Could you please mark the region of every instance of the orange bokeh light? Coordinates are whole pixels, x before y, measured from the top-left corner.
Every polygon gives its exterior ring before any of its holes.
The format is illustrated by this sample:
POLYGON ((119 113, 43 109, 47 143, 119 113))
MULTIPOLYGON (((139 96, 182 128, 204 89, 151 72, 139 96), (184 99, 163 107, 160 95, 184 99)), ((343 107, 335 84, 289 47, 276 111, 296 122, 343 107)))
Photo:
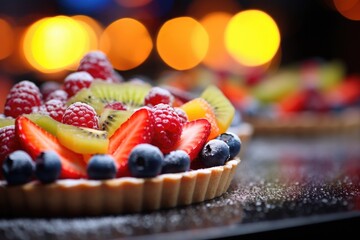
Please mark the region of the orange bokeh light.
POLYGON ((147 59, 151 52, 153 45, 150 35, 145 26, 140 22, 134 19, 128 18, 122 18, 110 24, 104 31, 100 39, 100 49, 106 53, 109 59, 117 70, 129 70, 134 68, 140 65, 147 59))
POLYGON ((351 20, 360 20, 360 0, 333 0, 334 5, 338 12, 344 16, 345 17, 351 20))
POLYGON ((239 68, 239 65, 231 56, 228 52, 225 46, 225 42, 224 37, 226 27, 232 16, 231 14, 224 12, 214 12, 205 16, 200 22, 204 27, 208 33, 209 37, 209 46, 208 51, 203 61, 205 65, 215 70, 224 71, 230 71, 235 68, 239 68))
POLYGON ((0 60, 7 58, 13 52, 14 48, 14 31, 13 31, 11 26, 8 22, 3 19, 0 19, 0 37, 1 35, 0 42, 0 60))
POLYGON ((159 32, 157 38, 157 49, 159 54, 163 61, 171 67, 178 70, 184 70, 192 68, 199 64, 204 58, 208 50, 209 38, 207 33, 203 26, 193 18, 187 17, 179 17, 170 20, 164 23, 159 32))

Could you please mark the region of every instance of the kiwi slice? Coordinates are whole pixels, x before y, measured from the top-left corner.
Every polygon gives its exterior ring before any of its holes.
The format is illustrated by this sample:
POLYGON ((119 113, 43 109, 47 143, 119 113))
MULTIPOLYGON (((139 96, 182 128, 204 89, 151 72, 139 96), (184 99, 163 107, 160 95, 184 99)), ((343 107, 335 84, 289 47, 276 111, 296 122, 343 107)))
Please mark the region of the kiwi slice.
POLYGON ((11 118, 1 118, 0 121, 0 128, 11 125, 14 125, 15 123, 15 119, 11 118))
POLYGON ((205 88, 200 97, 201 97, 207 101, 212 107, 214 111, 216 118, 217 123, 219 127, 220 133, 227 131, 234 117, 235 112, 235 108, 225 95, 223 94, 219 88, 214 85, 209 85, 209 86, 205 88))
POLYGON ((89 89, 87 88, 83 88, 67 101, 67 104, 68 106, 76 102, 82 102, 90 105, 94 108, 98 115, 100 115, 103 110, 104 106, 104 104, 101 100, 94 96, 93 92, 89 89))
POLYGON ((105 131, 108 133, 108 137, 111 137, 113 134, 120 126, 123 123, 132 115, 133 111, 128 111, 108 109, 106 108, 102 113, 100 117, 100 129, 105 131))
POLYGON ((29 114, 24 115, 33 122, 42 128, 46 131, 53 135, 57 137, 57 125, 60 124, 60 123, 51 117, 47 115, 38 113, 33 113, 29 114))
POLYGON ((88 128, 78 127, 70 125, 64 124, 58 124, 57 129, 57 136, 60 143, 64 146, 73 151, 77 153, 84 154, 102 154, 107 152, 108 148, 109 141, 108 136, 106 131, 97 130, 88 128))
POLYGON ((105 104, 117 101, 123 103, 129 110, 133 110, 139 107, 143 106, 145 97, 151 89, 151 85, 145 83, 127 82, 115 84, 113 83, 109 83, 102 81, 95 81, 91 84, 90 89, 95 97, 95 98, 99 99, 105 106, 105 104))

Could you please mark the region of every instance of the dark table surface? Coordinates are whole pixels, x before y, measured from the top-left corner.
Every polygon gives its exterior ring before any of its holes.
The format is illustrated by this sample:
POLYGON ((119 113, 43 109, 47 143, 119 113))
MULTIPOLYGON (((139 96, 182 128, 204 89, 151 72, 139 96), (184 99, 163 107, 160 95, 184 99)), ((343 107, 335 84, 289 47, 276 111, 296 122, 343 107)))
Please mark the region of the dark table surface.
POLYGON ((236 175, 227 193, 220 197, 206 202, 185 207, 146 213, 92 218, 52 219, 0 219, 0 239, 117 239, 121 238, 134 239, 201 239, 234 238, 249 239, 263 237, 268 238, 330 236, 339 232, 343 235, 357 233, 360 225, 360 136, 357 132, 350 135, 294 136, 273 136, 269 137, 259 136, 254 137, 247 148, 236 175))

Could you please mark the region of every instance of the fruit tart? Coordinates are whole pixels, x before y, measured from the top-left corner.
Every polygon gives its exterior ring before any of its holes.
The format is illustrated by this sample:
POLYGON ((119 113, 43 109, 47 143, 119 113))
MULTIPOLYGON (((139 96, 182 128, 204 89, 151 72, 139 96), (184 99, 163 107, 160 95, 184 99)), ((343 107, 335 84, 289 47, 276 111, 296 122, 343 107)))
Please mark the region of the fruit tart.
POLYGON ((1 166, 0 181, 0 217, 28 216, 33 217, 50 217, 87 216, 141 212, 187 205, 215 198, 226 192, 240 162, 241 139, 229 130, 236 110, 217 87, 211 85, 199 96, 184 103, 165 88, 149 84, 138 79, 126 81, 114 72, 110 63, 102 52, 94 51, 85 55, 76 72, 69 74, 62 84, 45 83, 39 87, 30 81, 21 81, 11 88, 5 103, 4 113, 0 119, 0 162, 1 166))

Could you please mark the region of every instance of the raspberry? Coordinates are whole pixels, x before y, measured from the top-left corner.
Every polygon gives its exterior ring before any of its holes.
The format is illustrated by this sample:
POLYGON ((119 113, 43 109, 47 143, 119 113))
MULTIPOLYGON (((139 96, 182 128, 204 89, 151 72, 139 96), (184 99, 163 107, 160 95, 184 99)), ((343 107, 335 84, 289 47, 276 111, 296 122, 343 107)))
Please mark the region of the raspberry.
POLYGON ((38 87, 33 83, 29 81, 25 80, 14 85, 11 89, 7 97, 5 105, 4 113, 6 116, 10 116, 14 118, 18 116, 23 114, 27 114, 32 112, 33 107, 40 107, 42 99, 42 95, 38 87))
POLYGON ((87 72, 83 71, 79 71, 79 72, 72 73, 67 76, 64 81, 64 90, 67 92, 68 96, 68 97, 72 97, 74 95, 79 91, 84 88, 88 88, 94 80, 94 78, 87 72))
POLYGON ((54 99, 47 101, 44 106, 48 115, 54 119, 60 122, 62 121, 62 118, 66 109, 66 105, 61 101, 57 99, 54 99))
MULTIPOLYGON (((7 155, 16 150, 20 149, 20 144, 16 136, 15 130, 15 126, 14 125, 10 125, 2 128, 0 128, 0 166, 2 166, 3 162, 7 155)), ((2 171, 0 171, 0 178, 1 180, 1 175, 2 171)))
POLYGON ((160 87, 153 87, 149 92, 145 98, 144 101, 145 105, 150 106, 154 106, 161 103, 171 105, 173 104, 174 98, 171 93, 167 90, 160 87))
POLYGON ((89 128, 98 129, 99 121, 98 117, 93 107, 87 104, 80 102, 76 102, 72 104, 65 110, 62 120, 62 124, 63 123, 70 125, 81 127, 85 127, 89 128))
POLYGON ((42 84, 41 84, 40 88, 40 92, 42 93, 44 99, 47 99, 48 95, 53 92, 59 89, 61 89, 61 84, 59 82, 51 81, 47 81, 42 84))
POLYGON ((95 78, 99 78, 105 80, 111 79, 113 75, 113 67, 112 65, 103 52, 99 51, 91 51, 85 55, 81 60, 78 69, 78 71, 85 71, 89 73, 95 78))
POLYGON ((45 98, 46 100, 47 101, 55 99, 59 100, 65 103, 67 101, 68 97, 68 93, 61 89, 57 89, 59 90, 56 90, 52 92, 45 98))
POLYGON ((182 124, 185 124, 188 120, 188 118, 184 110, 183 110, 180 108, 176 107, 174 108, 176 113, 177 113, 180 118, 182 124))
POLYGON ((105 108, 108 108, 116 110, 127 110, 127 107, 123 104, 120 102, 112 102, 107 104, 106 103, 105 108))
POLYGON ((163 153, 168 153, 173 146, 179 141, 182 131, 182 126, 180 118, 174 109, 169 105, 160 103, 152 108, 152 112, 154 117, 154 136, 152 142, 153 145, 158 146, 163 153))

